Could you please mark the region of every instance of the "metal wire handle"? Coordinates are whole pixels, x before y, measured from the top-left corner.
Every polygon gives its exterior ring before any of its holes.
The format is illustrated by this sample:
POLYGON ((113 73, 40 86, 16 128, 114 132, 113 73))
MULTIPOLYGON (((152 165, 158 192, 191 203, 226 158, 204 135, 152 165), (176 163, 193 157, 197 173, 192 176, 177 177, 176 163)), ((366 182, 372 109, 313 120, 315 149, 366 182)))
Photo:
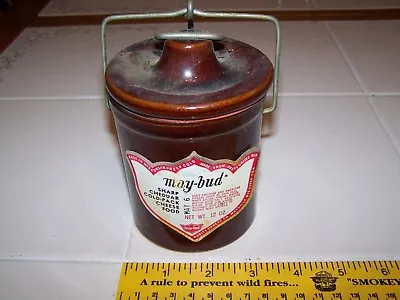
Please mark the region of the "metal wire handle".
MULTIPOLYGON (((240 13, 210 12, 206 12, 198 10, 193 7, 193 0, 188 0, 188 7, 174 12, 154 13, 132 14, 119 15, 109 16, 104 19, 101 26, 101 40, 102 46, 103 72, 105 75, 107 64, 106 33, 106 28, 107 24, 113 21, 130 20, 135 20, 163 18, 172 18, 181 16, 185 16, 188 20, 188 31, 176 33, 163 34, 155 35, 155 38, 168 39, 172 38, 191 39, 206 39, 217 40, 223 38, 222 36, 218 35, 193 31, 193 16, 197 16, 207 18, 227 18, 248 19, 266 21, 274 23, 276 30, 276 45, 274 63, 273 88, 273 95, 272 104, 268 107, 263 109, 263 114, 271 113, 275 110, 277 106, 278 88, 280 64, 281 40, 281 31, 279 22, 274 16, 260 14, 240 13)), ((106 92, 106 106, 110 109, 108 97, 106 92)))

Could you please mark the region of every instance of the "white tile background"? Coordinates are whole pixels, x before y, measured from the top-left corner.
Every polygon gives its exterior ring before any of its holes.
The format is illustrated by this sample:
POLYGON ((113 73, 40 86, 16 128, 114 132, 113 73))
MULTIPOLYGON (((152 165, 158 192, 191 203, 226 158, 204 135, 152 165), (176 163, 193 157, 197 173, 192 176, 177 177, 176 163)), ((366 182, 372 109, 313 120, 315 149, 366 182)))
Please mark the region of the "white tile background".
POLYGON ((120 0, 116 1, 100 0, 87 0, 83 1, 77 0, 53 0, 42 10, 39 16, 75 15, 110 14, 115 14, 124 12, 129 13, 163 11, 176 10, 182 8, 178 6, 179 0, 158 0, 144 1, 120 0))
POLYGON ((0 230, 0 259, 23 258, 61 260, 65 259, 80 260, 121 261, 123 257, 132 220, 129 203, 117 145, 113 135, 109 133, 102 103, 98 101, 71 100, 25 101, 0 101, 0 125, 1 139, 5 142, 0 155, 2 188, 0 190, 0 227, 8 230, 0 230))
MULTIPOLYGON (((13 61, 9 66, 9 70, 0 68, 0 86, 7 86, 7 89, 0 89, 0 99, 81 98, 99 98, 103 93, 101 70, 100 26, 89 26, 87 27, 34 28, 26 29, 18 40, 3 54, 4 60, 13 61)), ((283 30, 280 88, 282 95, 363 95, 360 87, 337 46, 331 37, 324 23, 308 22, 286 22, 281 24, 283 30)), ((210 23, 200 23, 198 29, 213 31, 247 42, 262 50, 272 59, 274 55, 275 45, 275 29, 271 24, 260 22, 242 22, 237 24, 229 22, 216 24, 210 23)), ((162 32, 182 29, 182 23, 177 24, 137 25, 110 26, 108 37, 109 57, 130 44, 153 36, 155 32, 162 32)), ((393 30, 392 35, 397 35, 397 31, 393 30)))
MULTIPOLYGON (((292 10, 313 9, 314 6, 311 0, 266 0, 253 0, 241 1, 221 0, 217 1, 209 0, 199 0, 193 3, 196 8, 201 10, 220 11, 226 10, 233 11, 237 11, 241 10, 245 11, 260 10, 292 10)), ((179 8, 184 8, 188 5, 186 0, 179 0, 179 8)))
POLYGON ((400 25, 400 21, 371 21, 367 22, 331 22, 327 24, 334 40, 336 40, 338 45, 341 50, 344 57, 352 69, 364 92, 369 95, 390 94, 400 94, 399 76, 400 62, 397 56, 400 51, 400 40, 398 36, 400 25))
MULTIPOLYGON (((127 259, 138 261, 193 261, 224 261, 257 259, 270 260, 400 259, 400 221, 398 217, 400 209, 400 69, 398 64, 400 20, 379 22, 283 22, 283 41, 281 91, 280 105, 276 113, 273 135, 262 140, 263 155, 260 164, 258 199, 259 214, 249 232, 233 244, 215 251, 197 254, 182 254, 162 249, 145 240, 132 225, 132 219, 117 144, 102 102, 101 61, 98 27, 46 28, 28 28, 0 58, 0 180, 0 299, 51 299, 60 290, 69 292, 61 299, 112 299, 118 279, 120 262, 127 259), (48 290, 40 289, 47 282, 48 290), (18 288, 22 282, 27 288, 18 288)), ((215 29, 228 35, 251 43, 273 57, 273 28, 254 23, 218 24, 207 23, 204 28, 215 29)), ((110 54, 135 41, 149 37, 152 32, 181 27, 165 25, 111 26, 109 38, 110 54)))
MULTIPOLYGON (((301 10, 324 9, 370 9, 393 8, 400 8, 400 2, 397 0, 249 0, 245 1, 225 0, 196 0, 194 2, 196 9, 218 11, 227 10, 231 11, 242 10, 246 11, 259 10, 301 10)), ((109 1, 107 0, 87 0, 83 1, 77 0, 53 0, 41 11, 40 16, 75 15, 111 14, 118 13, 153 12, 151 11, 171 11, 187 7, 187 0, 146 0, 148 1, 138 0, 134 1, 128 0, 109 1)))
POLYGON ((0 294, 2 299, 58 299, 62 300, 73 299, 115 299, 116 288, 121 268, 119 264, 105 263, 100 264, 86 263, 68 263, 46 262, 39 261, 35 262, 20 262, 0 261, 0 294))
POLYGON ((369 258, 376 257, 387 258, 400 257, 400 241, 389 234, 399 234, 399 222, 397 217, 400 210, 400 160, 390 140, 385 134, 379 122, 365 97, 282 97, 277 117, 275 133, 272 137, 263 139, 262 146, 264 153, 260 161, 259 182, 257 193, 258 217, 248 233, 232 245, 212 252, 193 255, 166 251, 145 240, 136 230, 132 231, 127 260, 149 261, 164 259, 176 261, 199 260, 278 260, 296 260, 360 258, 369 258), (368 239, 363 237, 368 233, 368 239))
MULTIPOLYGON (((146 1, 136 1, 122 0, 118 1, 96 0, 88 0, 84 1, 74 0, 53 0, 46 6, 40 14, 40 16, 73 15, 79 14, 83 15, 134 12, 171 11, 187 7, 187 2, 183 0, 174 0, 162 1, 158 0, 146 1)), ((311 0, 273 0, 263 1, 259 0, 239 1, 220 0, 220 1, 203 0, 195 2, 195 8, 205 10, 258 10, 275 9, 279 10, 286 9, 313 9, 314 6, 311 0)))
POLYGON ((400 8, 400 2, 396 0, 312 0, 316 8, 321 9, 361 9, 359 8, 366 9, 371 9, 392 8, 400 8))

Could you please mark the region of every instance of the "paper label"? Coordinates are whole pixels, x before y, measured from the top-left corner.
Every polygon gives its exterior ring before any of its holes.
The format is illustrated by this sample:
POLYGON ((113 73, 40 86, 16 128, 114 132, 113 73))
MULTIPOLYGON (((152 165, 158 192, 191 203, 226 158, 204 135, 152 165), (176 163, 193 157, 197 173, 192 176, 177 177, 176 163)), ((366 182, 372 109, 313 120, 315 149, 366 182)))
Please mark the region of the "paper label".
POLYGON ((236 216, 246 205, 250 199, 253 191, 256 169, 260 152, 258 148, 251 148, 241 155, 238 160, 211 160, 192 152, 188 157, 176 162, 151 162, 141 155, 132 151, 127 151, 126 156, 130 164, 138 194, 143 204, 154 217, 194 242, 198 242, 213 231, 236 216))

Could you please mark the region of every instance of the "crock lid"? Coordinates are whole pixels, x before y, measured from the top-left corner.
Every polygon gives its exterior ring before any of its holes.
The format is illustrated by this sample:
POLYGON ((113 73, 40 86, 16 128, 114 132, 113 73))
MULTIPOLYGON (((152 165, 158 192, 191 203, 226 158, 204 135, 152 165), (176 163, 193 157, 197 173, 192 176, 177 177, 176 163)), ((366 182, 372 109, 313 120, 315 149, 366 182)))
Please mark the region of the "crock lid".
POLYGON ((125 108, 142 115, 172 119, 197 119, 214 117, 237 111, 256 103, 265 95, 272 81, 273 75, 273 66, 267 57, 257 49, 240 41, 226 38, 221 41, 197 40, 187 41, 150 39, 131 45, 117 54, 108 64, 105 75, 106 87, 112 98, 125 108))

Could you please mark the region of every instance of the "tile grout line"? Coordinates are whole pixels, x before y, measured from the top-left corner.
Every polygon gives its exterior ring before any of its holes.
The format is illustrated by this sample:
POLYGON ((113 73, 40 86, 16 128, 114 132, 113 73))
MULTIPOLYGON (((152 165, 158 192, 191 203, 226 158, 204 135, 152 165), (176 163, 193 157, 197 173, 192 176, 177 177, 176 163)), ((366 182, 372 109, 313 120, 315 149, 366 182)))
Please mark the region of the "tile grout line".
POLYGON ((3 102, 13 102, 18 101, 22 102, 39 101, 46 102, 51 101, 49 102, 56 101, 104 101, 104 97, 102 96, 64 96, 66 97, 59 96, 54 97, 46 96, 41 97, 35 96, 37 97, 0 97, 0 103, 3 102))
MULTIPOLYGON (((29 102, 33 101, 40 102, 60 102, 67 101, 82 102, 103 101, 103 96, 72 96, 52 97, 46 96, 40 97, 34 96, 36 97, 0 97, 0 103, 20 102, 29 102)), ((290 93, 280 92, 278 97, 304 97, 311 98, 330 97, 334 98, 351 97, 400 97, 400 92, 386 93, 378 92, 380 93, 366 93, 362 92, 356 93, 350 93, 346 92, 342 93, 290 93)), ((267 95, 267 97, 271 97, 271 95, 267 95)))
POLYGON ((48 263, 63 263, 67 264, 70 263, 74 263, 79 264, 77 263, 88 264, 121 264, 124 262, 121 260, 115 260, 111 259, 109 260, 83 259, 59 259, 53 258, 55 259, 47 258, 38 258, 30 257, 32 258, 26 257, 28 258, 20 257, 12 258, 0 257, 0 262, 27 262, 48 263))
MULTIPOLYGON (((390 128, 385 120, 381 115, 378 110, 375 106, 371 98, 380 94, 378 93, 374 93, 368 92, 364 82, 356 69, 353 65, 346 51, 334 34, 331 29, 329 25, 325 21, 324 24, 331 37, 353 75, 359 86, 362 90, 365 98, 367 102, 371 108, 375 116, 381 127, 384 131, 399 159, 400 157, 400 148, 397 147, 396 141, 392 133, 390 128)), ((387 97, 391 93, 385 93, 387 97)))
POLYGON ((126 244, 123 255, 123 260, 126 261, 127 261, 128 253, 129 253, 130 245, 132 238, 132 232, 134 224, 134 220, 133 219, 129 227, 128 234, 127 244, 126 244))
POLYGON ((382 115, 379 110, 375 105, 373 101, 373 96, 369 97, 369 95, 367 98, 369 103, 378 119, 381 125, 384 129, 392 144, 396 152, 400 159, 400 144, 398 147, 395 136, 392 131, 390 126, 386 120, 382 115))
POLYGON ((311 3, 313 8, 316 9, 318 9, 317 4, 314 2, 317 0, 310 0, 311 3))
MULTIPOLYGON (((95 101, 104 100, 104 96, 55 96, 57 97, 48 96, 38 97, 40 96, 30 97, 0 97, 0 102, 27 101, 25 102, 34 101, 44 101, 42 102, 51 101, 95 101)), ((304 93, 295 93, 297 92, 292 93, 278 92, 279 96, 284 97, 333 97, 356 96, 364 96, 364 93, 304 93)), ((386 96, 400 96, 400 93, 393 93, 386 96)), ((270 96, 272 97, 272 95, 267 95, 267 97, 270 96)))
POLYGON ((335 44, 346 64, 350 70, 354 78, 362 91, 362 92, 364 96, 368 94, 367 89, 363 81, 356 70, 353 66, 349 57, 348 56, 346 51, 339 41, 333 33, 329 25, 325 22, 324 23, 325 27, 327 30, 331 38, 335 44))
MULTIPOLYGON (((273 15, 281 21, 317 21, 340 20, 387 20, 400 19, 400 8, 396 7, 386 8, 354 8, 350 9, 342 8, 320 8, 311 1, 312 7, 308 9, 297 8, 289 9, 278 9, 274 8, 266 9, 246 9, 232 10, 228 8, 223 8, 216 10, 235 13, 242 12, 273 15)), ((98 12, 86 13, 83 12, 75 14, 49 13, 40 14, 36 20, 31 26, 36 27, 61 26, 88 25, 100 25, 104 18, 114 13, 105 11, 98 12)), ((183 21, 179 16, 174 18, 162 18, 157 21, 158 23, 179 22, 183 21)), ((140 23, 149 23, 154 21, 145 20, 141 20, 140 23)), ((195 22, 204 22, 204 19, 199 19, 195 22)), ((123 23, 129 24, 133 22, 129 20, 123 23)), ((139 13, 139 10, 133 10, 132 13, 139 13)), ((216 11, 212 9, 205 9, 208 11, 216 11)), ((186 5, 179 5, 179 9, 186 5)))
MULTIPOLYGON (((65 259, 25 258, 20 257, 15 259, 9 258, 0 258, 0 263, 46 263, 69 264, 80 264, 93 265, 97 264, 106 265, 111 265, 116 264, 121 265, 125 261, 117 260, 85 260, 73 259, 69 260, 65 259)), ((185 263, 206 261, 211 263, 218 262, 251 262, 257 259, 253 258, 244 257, 231 259, 226 256, 213 259, 205 259, 200 256, 194 258, 180 259, 147 259, 135 260, 135 262, 151 263, 162 262, 187 262, 185 263)), ((285 262, 289 261, 293 262, 302 261, 300 262, 317 261, 325 261, 324 257, 307 256, 303 258, 290 257, 281 259, 277 258, 272 258, 264 257, 256 260, 261 262, 285 262)), ((365 256, 362 260, 400 260, 399 254, 386 253, 384 254, 373 254, 365 256)), ((333 258, 336 261, 344 261, 357 259, 357 257, 346 255, 333 258)))

